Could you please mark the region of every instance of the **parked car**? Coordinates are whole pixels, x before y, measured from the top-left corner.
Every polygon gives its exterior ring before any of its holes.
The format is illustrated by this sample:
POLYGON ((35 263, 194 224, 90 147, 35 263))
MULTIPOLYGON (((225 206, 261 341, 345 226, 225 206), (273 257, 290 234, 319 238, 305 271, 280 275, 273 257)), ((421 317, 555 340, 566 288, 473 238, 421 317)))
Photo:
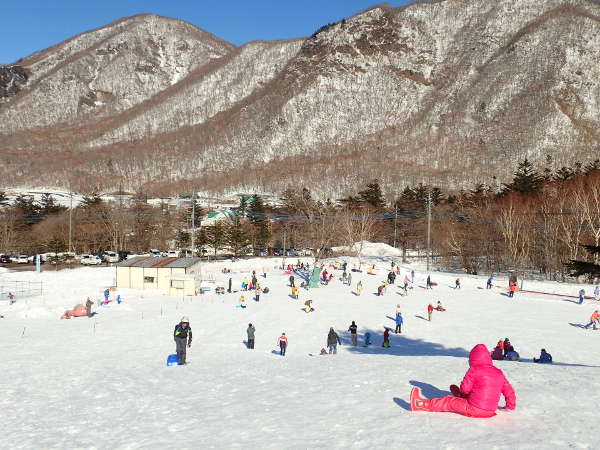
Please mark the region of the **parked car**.
POLYGON ((16 262, 19 264, 28 264, 29 262, 29 257, 26 255, 19 255, 16 262))
POLYGON ((98 256, 94 255, 86 254, 88 255, 81 255, 80 259, 80 263, 83 265, 98 265, 102 264, 102 261, 98 256))
POLYGON ((166 256, 169 257, 179 257, 180 255, 180 251, 178 250, 170 250, 166 252, 166 256))
POLYGON ((119 256, 116 252, 108 251, 109 252, 105 252, 103 256, 104 261, 110 263, 115 263, 119 262, 119 256))
POLYGON ((150 249, 150 255, 156 257, 160 257, 161 255, 161 251, 157 249, 150 249))
POLYGON ((10 264, 12 261, 10 256, 8 255, 0 255, 0 264, 10 264))

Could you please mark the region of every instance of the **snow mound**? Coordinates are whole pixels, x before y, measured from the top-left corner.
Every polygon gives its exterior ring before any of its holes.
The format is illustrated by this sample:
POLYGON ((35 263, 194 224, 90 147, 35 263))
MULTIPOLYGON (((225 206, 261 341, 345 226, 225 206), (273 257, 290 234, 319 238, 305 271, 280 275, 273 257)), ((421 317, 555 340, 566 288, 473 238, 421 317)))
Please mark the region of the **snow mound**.
POLYGON ((384 243, 375 243, 367 241, 359 241, 350 246, 344 246, 331 248, 333 251, 339 253, 355 253, 362 244, 362 256, 370 256, 374 257, 385 256, 402 256, 401 250, 384 243))

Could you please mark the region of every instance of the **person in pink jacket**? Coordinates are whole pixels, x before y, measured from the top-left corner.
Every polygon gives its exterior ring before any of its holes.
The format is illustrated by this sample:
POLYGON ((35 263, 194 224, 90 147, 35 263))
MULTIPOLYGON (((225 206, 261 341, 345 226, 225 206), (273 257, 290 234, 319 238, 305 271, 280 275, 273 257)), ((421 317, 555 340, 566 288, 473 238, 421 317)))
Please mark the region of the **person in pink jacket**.
POLYGON ((501 394, 505 397, 507 409, 514 410, 516 406, 516 396, 514 390, 502 371, 494 366, 489 352, 485 345, 479 343, 470 351, 469 360, 470 367, 462 381, 460 387, 453 385, 449 387, 454 395, 439 398, 427 399, 420 397, 420 388, 414 387, 411 392, 411 410, 416 411, 445 412, 453 412, 475 418, 485 418, 494 417, 501 394))

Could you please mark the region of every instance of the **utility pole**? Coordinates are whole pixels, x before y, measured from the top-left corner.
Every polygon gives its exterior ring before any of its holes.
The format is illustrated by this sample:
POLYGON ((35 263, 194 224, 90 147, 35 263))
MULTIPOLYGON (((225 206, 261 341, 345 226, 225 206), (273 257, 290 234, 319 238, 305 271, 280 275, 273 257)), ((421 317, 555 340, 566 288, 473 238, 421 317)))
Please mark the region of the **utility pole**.
POLYGON ((394 234, 393 247, 396 248, 397 227, 397 213, 398 215, 397 208, 398 210, 397 205, 395 205, 395 209, 394 224, 394 234))
POLYGON ((427 205, 428 220, 427 231, 427 271, 431 270, 430 269, 430 257, 431 249, 430 245, 431 225, 431 192, 428 192, 427 205))
POLYGON ((192 198, 192 217, 191 222, 192 226, 191 243, 192 257, 194 257, 195 253, 195 190, 194 190, 192 198))
POLYGON ((69 229, 68 246, 69 252, 72 252, 72 218, 73 200, 73 196, 72 191, 70 186, 70 197, 69 218, 69 229))
POLYGON ((283 256, 282 265, 282 269, 285 270, 286 249, 286 230, 284 227, 283 242, 283 256))

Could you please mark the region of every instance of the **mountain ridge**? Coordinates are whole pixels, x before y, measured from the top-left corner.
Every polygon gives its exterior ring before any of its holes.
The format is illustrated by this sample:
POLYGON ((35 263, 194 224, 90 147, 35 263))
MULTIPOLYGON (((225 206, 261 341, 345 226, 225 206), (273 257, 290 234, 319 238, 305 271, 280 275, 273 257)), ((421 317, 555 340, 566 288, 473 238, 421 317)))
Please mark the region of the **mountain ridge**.
MULTIPOLYGON (((217 191, 253 186, 276 191, 298 180, 334 196, 369 178, 381 178, 388 191, 421 181, 455 190, 476 183, 507 179, 519 159, 527 157, 539 164, 557 167, 591 159, 600 152, 597 130, 600 114, 598 73, 600 6, 589 0, 551 0, 547 2, 504 0, 492 3, 481 0, 443 0, 392 7, 380 4, 336 23, 326 25, 307 38, 276 41, 253 41, 238 47, 193 38, 185 28, 177 31, 177 39, 196 47, 190 56, 163 36, 169 28, 152 14, 144 31, 131 32, 121 41, 112 36, 83 51, 83 58, 102 63, 100 81, 84 95, 85 85, 75 92, 81 104, 53 122, 46 116, 36 119, 34 112, 21 106, 22 121, 0 120, 0 161, 7 163, 2 178, 17 185, 35 179, 47 185, 80 184, 92 173, 98 174, 102 183, 124 183, 130 188, 178 190, 182 184, 206 185, 217 191), (244 179, 248 170, 260 176, 259 187, 244 179), (109 54, 90 57, 91 51, 100 49, 109 54), (41 180, 32 174, 46 168, 41 180), (135 50, 116 47, 123 42, 135 50), (180 56, 186 61, 177 69, 180 56)), ((15 117, 23 91, 0 103, 0 118, 15 117)), ((53 67, 64 76, 84 77, 89 67, 53 67)), ((169 19, 177 29, 178 19, 169 19)))

